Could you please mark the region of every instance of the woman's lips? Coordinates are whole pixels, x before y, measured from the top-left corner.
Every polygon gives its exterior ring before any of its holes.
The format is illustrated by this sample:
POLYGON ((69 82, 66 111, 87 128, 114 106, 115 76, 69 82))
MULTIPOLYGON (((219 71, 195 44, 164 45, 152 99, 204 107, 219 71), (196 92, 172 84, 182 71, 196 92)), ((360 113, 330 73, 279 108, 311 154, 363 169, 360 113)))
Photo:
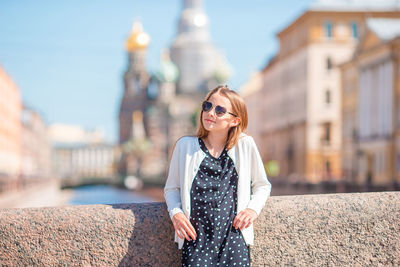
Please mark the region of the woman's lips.
POLYGON ((214 123, 214 121, 207 119, 204 120, 208 122, 214 123))

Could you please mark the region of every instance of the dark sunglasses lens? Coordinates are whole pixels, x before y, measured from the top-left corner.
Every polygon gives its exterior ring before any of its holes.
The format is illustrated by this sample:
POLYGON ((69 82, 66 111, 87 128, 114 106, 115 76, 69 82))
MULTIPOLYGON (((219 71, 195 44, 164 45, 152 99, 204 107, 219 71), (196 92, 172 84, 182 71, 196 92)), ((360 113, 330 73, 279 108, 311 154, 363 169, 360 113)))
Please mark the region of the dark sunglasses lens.
POLYGON ((216 106, 215 109, 215 113, 218 115, 222 115, 226 113, 226 109, 225 108, 220 106, 216 106))
POLYGON ((202 107, 203 111, 207 111, 206 112, 210 110, 211 110, 212 106, 212 103, 210 102, 204 101, 202 105, 202 107))

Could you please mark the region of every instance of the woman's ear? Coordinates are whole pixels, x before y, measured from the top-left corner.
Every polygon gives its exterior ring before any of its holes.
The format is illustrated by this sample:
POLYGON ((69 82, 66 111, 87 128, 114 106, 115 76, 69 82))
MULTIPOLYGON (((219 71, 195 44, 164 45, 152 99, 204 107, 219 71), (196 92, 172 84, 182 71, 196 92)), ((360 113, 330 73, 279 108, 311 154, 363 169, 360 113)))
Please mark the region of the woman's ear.
POLYGON ((240 123, 240 118, 239 117, 235 117, 231 122, 231 126, 230 124, 231 127, 235 127, 239 125, 240 123))

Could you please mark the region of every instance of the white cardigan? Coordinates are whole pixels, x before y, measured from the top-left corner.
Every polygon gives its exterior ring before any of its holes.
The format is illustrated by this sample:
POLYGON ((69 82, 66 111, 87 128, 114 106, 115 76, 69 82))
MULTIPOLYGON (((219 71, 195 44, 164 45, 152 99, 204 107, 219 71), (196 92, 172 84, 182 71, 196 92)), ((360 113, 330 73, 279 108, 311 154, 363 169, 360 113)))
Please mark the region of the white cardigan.
MULTIPOLYGON (((236 145, 226 152, 233 161, 238 174, 237 202, 237 213, 247 208, 253 209, 259 215, 271 191, 271 185, 267 178, 263 163, 255 143, 252 137, 242 133, 236 145)), ((164 190, 164 195, 171 219, 177 213, 182 212, 189 217, 191 208, 190 192, 193 181, 202 161, 206 156, 199 144, 198 137, 190 136, 185 136, 178 140, 171 159, 168 176, 164 190)), ((251 226, 242 230, 243 237, 247 245, 253 245, 254 241, 253 223, 251 226)), ((178 244, 178 248, 181 249, 184 242, 175 231, 175 240, 178 244)))

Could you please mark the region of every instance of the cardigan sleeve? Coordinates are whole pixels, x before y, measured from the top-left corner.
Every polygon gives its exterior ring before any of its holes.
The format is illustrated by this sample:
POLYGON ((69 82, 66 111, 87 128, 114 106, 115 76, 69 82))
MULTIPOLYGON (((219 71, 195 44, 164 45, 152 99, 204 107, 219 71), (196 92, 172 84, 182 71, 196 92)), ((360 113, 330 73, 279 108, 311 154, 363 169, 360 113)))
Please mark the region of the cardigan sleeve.
POLYGON ((165 198, 169 214, 171 219, 176 213, 183 212, 182 208, 181 197, 180 170, 180 139, 176 143, 171 159, 166 183, 164 189, 164 198, 165 198))
POLYGON ((262 160, 256 145, 253 138, 251 136, 249 141, 250 151, 250 159, 251 163, 250 165, 251 171, 250 169, 251 181, 251 198, 248 204, 247 208, 253 209, 259 215, 267 200, 270 195, 271 189, 271 185, 268 180, 262 160))

